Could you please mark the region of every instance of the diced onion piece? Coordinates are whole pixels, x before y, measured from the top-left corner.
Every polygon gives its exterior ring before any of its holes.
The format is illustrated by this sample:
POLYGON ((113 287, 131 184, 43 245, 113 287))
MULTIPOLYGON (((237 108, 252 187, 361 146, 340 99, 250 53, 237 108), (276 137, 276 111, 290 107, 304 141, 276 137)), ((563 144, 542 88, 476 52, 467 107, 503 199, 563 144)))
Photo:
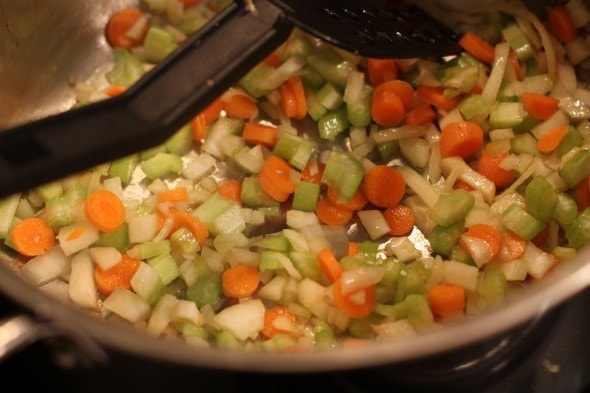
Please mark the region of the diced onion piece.
POLYGON ((175 322, 188 322, 192 323, 197 326, 202 326, 204 323, 204 318, 199 311, 195 302, 189 300, 185 300, 179 299, 175 304, 170 311, 170 321, 174 323, 175 322))
POLYGON ((365 74, 361 72, 357 71, 352 71, 348 74, 347 81, 345 88, 343 99, 347 104, 354 105, 361 99, 363 91, 364 81, 365 74))
POLYGON ((553 265, 555 261, 555 257, 551 254, 543 251, 536 246, 532 242, 528 242, 524 252, 522 258, 527 264, 528 273, 533 277, 538 279, 543 277, 546 273, 553 265))
POLYGON ((384 268, 380 266, 369 266, 346 270, 342 273, 341 280, 341 291, 343 295, 358 291, 368 287, 381 281, 385 272, 384 268))
POLYGON ((480 191, 484 197, 484 199, 487 203, 491 203, 494 199, 496 190, 494 183, 473 169, 461 158, 453 156, 444 158, 441 161, 441 167, 446 176, 453 171, 458 171, 458 178, 474 188, 480 191))
POLYGON ((462 236, 463 243, 466 247, 468 252, 477 266, 480 267, 491 260, 492 256, 490 248, 484 240, 463 235, 462 236))
POLYGON ((158 302, 154 308, 150 317, 147 324, 147 330, 151 333, 157 336, 163 332, 171 321, 171 312, 174 306, 178 303, 178 299, 172 295, 166 293, 158 302))
POLYGON ((430 208, 434 207, 434 206, 438 200, 439 195, 433 187, 428 182, 428 181, 412 168, 406 166, 398 168, 398 169, 405 181, 407 186, 417 195, 421 198, 424 203, 430 208))
POLYGON ((445 266, 445 272, 443 281, 449 284, 452 284, 460 286, 470 291, 475 291, 477 288, 477 282, 479 271, 477 267, 451 260, 444 262, 445 266))
POLYGON ((79 251, 87 248, 98 240, 99 236, 99 230, 87 222, 80 222, 74 224, 62 227, 57 236, 61 248, 67 257, 79 251))
POLYGON ((359 210, 357 214, 362 224, 368 233, 372 240, 376 240, 389 233, 391 230, 384 217, 380 210, 359 210))
POLYGON ((260 88, 266 90, 273 90, 279 87, 304 66, 306 60, 301 57, 297 56, 291 56, 269 75, 260 83, 260 88))
POLYGON ((402 139, 414 137, 420 137, 424 135, 429 131, 430 127, 429 125, 407 125, 403 126, 381 130, 373 133, 373 139, 378 143, 382 143, 389 142, 402 139))
POLYGON ((158 228, 159 220, 157 214, 149 214, 147 215, 131 217, 128 222, 129 242, 132 243, 141 243, 153 240, 158 232, 158 228))
POLYGON ((113 247, 90 247, 89 250, 89 254, 93 261, 103 270, 107 270, 117 264, 121 259, 122 255, 120 251, 113 247))
POLYGON ((150 314, 150 308, 147 302, 146 302, 138 295, 125 288, 119 287, 110 295, 104 300, 103 305, 105 309, 109 310, 132 323, 138 323, 146 320, 150 314))
POLYGON ((265 299, 273 301, 278 301, 282 298, 284 289, 287 281, 285 277, 281 276, 275 276, 274 278, 261 288, 258 292, 258 296, 265 299))
POLYGON ((71 274, 70 274, 68 290, 70 299, 79 306, 96 309, 98 305, 97 296, 97 290, 94 278, 94 264, 88 252, 86 251, 81 251, 74 256, 71 261, 71 274))
POLYGON ((417 333, 410 322, 406 319, 402 319, 394 321, 373 325, 371 326, 379 338, 387 338, 387 340, 397 340, 395 341, 411 338, 417 335, 417 333))
POLYGON ((249 338, 256 338, 264 325, 265 306, 260 299, 251 299, 225 308, 213 317, 214 322, 221 328, 227 331, 240 340, 245 340, 249 338))
POLYGON ((501 264, 500 267, 508 281, 522 281, 526 279, 528 272, 528 267, 526 261, 519 259, 512 259, 501 264))
POLYGON ((508 43, 498 43, 495 48, 495 58, 491 72, 481 94, 482 99, 489 104, 495 103, 496 98, 503 80, 509 53, 510 47, 508 43))
POLYGON ((314 304, 325 304, 324 298, 327 293, 326 287, 323 286, 317 282, 306 277, 298 283, 297 292, 297 298, 300 303, 312 311, 311 308, 314 304))
POLYGON ((131 280, 131 286, 134 291, 145 300, 149 302, 152 299, 158 294, 157 290, 161 287, 160 277, 157 271, 152 266, 145 262, 141 262, 137 270, 131 280))
POLYGON ((21 272, 24 278, 33 285, 39 286, 44 284, 59 277, 63 274, 67 272, 70 267, 69 260, 62 250, 59 246, 56 246, 47 252, 31 259, 22 267, 21 272))

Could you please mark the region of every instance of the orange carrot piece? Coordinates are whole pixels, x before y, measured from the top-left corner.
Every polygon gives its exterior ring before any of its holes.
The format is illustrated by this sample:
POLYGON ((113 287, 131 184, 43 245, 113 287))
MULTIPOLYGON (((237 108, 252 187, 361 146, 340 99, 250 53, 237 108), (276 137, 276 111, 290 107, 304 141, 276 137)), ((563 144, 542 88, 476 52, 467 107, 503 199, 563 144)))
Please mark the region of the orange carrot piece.
POLYGON ((334 204, 327 199, 324 198, 319 200, 316 204, 315 212, 321 222, 327 225, 339 226, 347 224, 352 218, 354 214, 352 210, 347 209, 334 204))
POLYGON ((327 278, 332 283, 336 282, 342 275, 342 268, 340 264, 332 252, 327 248, 322 248, 316 255, 319 265, 322 271, 327 278))
POLYGON ((77 227, 79 228, 75 228, 66 238, 66 241, 71 241, 75 240, 79 238, 86 232, 86 228, 82 227, 77 227))
POLYGON ((461 313, 465 307, 466 303, 466 298, 465 289, 461 286, 449 284, 440 284, 432 287, 428 290, 427 295, 433 313, 439 317, 448 317, 461 313))
POLYGON ((398 79, 399 75, 399 71, 396 63, 394 59, 389 59, 367 58, 367 72, 370 82, 373 86, 377 86, 382 83, 387 81, 394 80, 398 79))
POLYGON ((200 112, 204 117, 206 125, 212 124, 214 122, 218 119, 224 107, 224 102, 218 97, 200 112))
POLYGON ((55 235, 52 228, 50 226, 45 220, 37 217, 29 217, 31 218, 26 218, 16 224, 10 234, 12 242, 16 250, 21 254, 27 256, 35 256, 40 255, 53 248, 55 241, 55 235))
MULTIPOLYGON (((493 227, 487 224, 480 223, 470 226, 465 232, 463 236, 469 237, 481 240, 488 246, 490 250, 490 254, 492 258, 498 256, 502 248, 503 240, 501 234, 493 227)), ((460 241, 460 245, 465 249, 467 249, 462 237, 460 241)))
POLYGON ((218 193, 223 196, 229 200, 237 203, 241 205, 241 194, 242 184, 239 180, 235 179, 225 179, 219 186, 217 190, 218 193))
POLYGON ((322 185, 326 185, 321 181, 325 167, 324 163, 312 159, 308 161, 308 162, 302 171, 301 176, 301 181, 304 181, 322 185))
POLYGON ((390 234, 393 236, 404 236, 409 234, 412 230, 414 226, 414 221, 415 219, 413 211, 408 207, 402 204, 398 204, 388 208, 382 213, 387 223, 390 228, 390 234))
POLYGON ((267 338, 271 338, 278 334, 292 334, 293 331, 286 329, 281 328, 281 323, 277 326, 276 322, 282 319, 286 320, 288 324, 294 327, 297 322, 297 316, 291 312, 284 306, 274 306, 266 309, 264 317, 264 324, 260 334, 267 338))
POLYGON ((236 298, 245 298, 250 296, 257 290, 260 280, 260 274, 258 270, 255 266, 244 264, 237 264, 226 269, 222 275, 222 289, 224 294, 229 297, 236 298))
POLYGON ((402 80, 390 80, 382 83, 377 86, 374 91, 376 95, 377 94, 382 91, 389 91, 395 93, 401 100, 404 106, 404 111, 406 112, 410 110, 413 106, 414 102, 415 94, 413 87, 407 82, 402 80))
POLYGON ((513 170, 507 170, 501 167, 500 165, 504 159, 508 156, 508 153, 490 154, 486 148, 482 154, 476 166, 476 170, 494 183, 497 188, 503 188, 511 184, 515 178, 515 174, 513 170))
POLYGON ((138 39, 131 37, 127 34, 132 27, 139 19, 142 15, 142 13, 139 9, 130 7, 122 9, 113 14, 106 25, 105 34, 107 40, 111 46, 129 49, 141 45, 147 31, 147 25, 145 30, 138 39))
POLYGON ((246 122, 243 129, 242 135, 242 139, 247 143, 256 145, 259 144, 264 146, 270 148, 274 147, 278 139, 278 128, 276 127, 254 122, 246 122))
POLYGON ((278 68, 281 64, 282 63, 281 58, 278 52, 279 51, 274 51, 268 55, 267 56, 262 62, 265 64, 275 68, 278 68))
POLYGON ((207 125, 204 113, 199 113, 198 115, 192 118, 191 122, 193 139, 198 142, 203 141, 207 136, 208 131, 207 130, 207 125))
POLYGON ((130 257, 126 254, 123 254, 121 260, 114 266, 106 270, 101 269, 97 264, 94 273, 95 282, 99 291, 106 296, 110 295, 112 293, 118 288, 122 288, 131 289, 131 280, 140 265, 140 260, 130 257))
POLYGON ((475 123, 468 121, 457 121, 448 124, 442 129, 440 143, 441 154, 443 158, 453 156, 458 156, 465 159, 471 157, 483 147, 484 141, 484 133, 482 127, 475 123))
POLYGON ((472 32, 466 32, 460 39, 458 43, 464 50, 476 58, 486 63, 490 64, 494 61, 495 57, 495 51, 493 45, 476 34, 472 32))
POLYGON ((511 50, 509 53, 508 58, 514 70, 514 72, 518 80, 522 80, 523 76, 522 70, 519 59, 515 52, 511 50))
POLYGON ((173 189, 172 189, 161 192, 156 195, 157 202, 179 202, 188 200, 188 192, 186 187, 178 187, 173 189))
POLYGON ((364 192, 367 198, 373 205, 384 208, 392 207, 398 204, 401 200, 405 192, 405 180, 398 170, 392 167, 385 165, 377 165, 367 171, 363 180, 363 186, 364 192))
POLYGON ((342 280, 340 279, 334 282, 332 292, 334 301, 338 309, 339 309, 346 315, 351 318, 363 318, 371 314, 375 306, 376 296, 375 286, 372 285, 354 292, 346 294, 347 295, 342 294, 342 280))
POLYGON ((371 100, 371 116, 376 123, 382 126, 396 126, 402 123, 405 116, 405 111, 403 102, 399 95, 392 91, 383 89, 379 91, 374 90, 371 100))
POLYGON ((101 231, 106 232, 114 232, 124 223, 126 216, 126 210, 124 205, 116 194, 106 189, 99 189, 89 195, 85 203, 84 209, 85 215, 89 222, 101 231))
POLYGON ((276 200, 282 202, 286 201, 290 195, 294 192, 297 184, 296 177, 298 174, 296 170, 289 165, 286 161, 279 157, 271 154, 265 161, 259 175, 260 184, 264 191, 276 200))
POLYGON ((547 21, 548 27, 552 34, 559 40, 564 43, 567 43, 573 40, 577 34, 577 29, 574 24, 572 19, 569 14, 567 8, 562 4, 551 6, 547 11, 547 21))
POLYGON ((358 242, 350 241, 348 243, 347 251, 347 255, 350 256, 354 256, 358 254, 360 250, 360 246, 358 242))
POLYGON ((351 199, 347 201, 343 201, 340 197, 337 190, 333 187, 327 187, 326 197, 331 203, 341 208, 349 210, 356 211, 361 210, 368 202, 367 198, 362 187, 358 187, 355 193, 351 199))
POLYGON ((181 3, 182 1, 184 7, 187 7, 199 4, 201 0, 181 0, 181 3))
POLYGON ((525 250, 526 246, 526 241, 514 233, 512 232, 506 232, 502 235, 503 245, 503 250, 509 255, 511 259, 517 259, 521 257, 525 250))
POLYGON ((259 112, 257 104, 253 99, 246 95, 237 93, 239 94, 233 94, 228 100, 223 102, 223 108, 227 113, 228 116, 237 118, 242 119, 251 119, 257 116, 258 112, 259 112))
POLYGON ((526 111, 532 116, 537 119, 543 120, 547 119, 553 115, 556 111, 558 107, 559 103, 558 99, 554 97, 544 95, 539 93, 529 92, 525 92, 522 96, 523 104, 526 111))
POLYGON ((419 104, 414 108, 409 111, 404 122, 405 125, 422 125, 427 124, 435 120, 437 115, 433 108, 428 104, 419 104))
POLYGON ((556 149, 563 138, 567 133, 569 129, 570 125, 565 125, 556 128, 544 134, 539 138, 537 142, 537 149, 543 153, 550 153, 556 149))
POLYGON ((295 119, 303 119, 307 114, 307 100, 302 81, 299 76, 293 75, 288 79, 287 83, 291 88, 295 101, 296 112, 294 118, 295 119))
POLYGON ((434 87, 423 85, 419 85, 416 91, 417 96, 423 101, 432 105, 440 109, 448 111, 452 109, 456 106, 458 102, 458 96, 450 97, 446 97, 444 94, 444 89, 441 87, 434 87))
POLYGON ((114 97, 123 94, 126 90, 127 89, 125 86, 121 85, 112 85, 106 89, 106 95, 110 97, 114 97))
POLYGON ((171 234, 182 227, 189 229, 199 244, 203 244, 205 240, 209 237, 209 232, 207 228, 199 219, 199 218, 189 212, 176 209, 170 209, 168 216, 171 217, 174 223, 171 234))

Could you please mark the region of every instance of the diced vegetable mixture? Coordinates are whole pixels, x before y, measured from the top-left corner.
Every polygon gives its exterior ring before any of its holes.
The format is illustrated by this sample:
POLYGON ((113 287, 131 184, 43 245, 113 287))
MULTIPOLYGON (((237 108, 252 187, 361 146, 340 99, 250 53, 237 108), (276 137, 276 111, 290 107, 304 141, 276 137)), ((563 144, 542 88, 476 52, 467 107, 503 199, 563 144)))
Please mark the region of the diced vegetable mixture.
MULTIPOLYGON (((500 305, 511 287, 540 280, 573 256, 590 238, 590 91, 577 82, 576 71, 590 55, 590 47, 585 32, 590 13, 580 0, 573 0, 549 8, 543 22, 517 1, 497 2, 479 15, 478 26, 460 25, 460 55, 442 59, 362 59, 299 31, 162 145, 4 199, 0 204, 0 239, 22 258, 22 276, 36 287, 63 286, 75 305, 130 323, 154 336, 177 337, 195 345, 274 352, 313 351, 377 339, 403 339, 500 305)), ((80 105, 121 94, 224 7, 223 1, 189 0, 144 0, 139 8, 124 9, 114 14, 104 30, 107 41, 114 49, 114 66, 104 77, 107 87, 81 82, 76 86, 80 105)))

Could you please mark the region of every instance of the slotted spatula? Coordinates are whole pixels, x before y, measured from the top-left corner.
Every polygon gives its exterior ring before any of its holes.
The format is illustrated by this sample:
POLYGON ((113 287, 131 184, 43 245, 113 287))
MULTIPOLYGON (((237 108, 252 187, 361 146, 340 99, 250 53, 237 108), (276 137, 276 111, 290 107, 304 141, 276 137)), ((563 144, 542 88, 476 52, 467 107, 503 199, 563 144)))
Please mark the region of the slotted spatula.
POLYGON ((447 55, 458 52, 457 38, 453 31, 418 9, 396 1, 372 0, 244 0, 234 2, 199 32, 191 37, 178 49, 122 95, 0 132, 0 196, 8 195, 162 143, 197 113, 239 80, 242 76, 286 40, 294 27, 298 27, 341 48, 364 56, 384 58, 410 58, 447 55))

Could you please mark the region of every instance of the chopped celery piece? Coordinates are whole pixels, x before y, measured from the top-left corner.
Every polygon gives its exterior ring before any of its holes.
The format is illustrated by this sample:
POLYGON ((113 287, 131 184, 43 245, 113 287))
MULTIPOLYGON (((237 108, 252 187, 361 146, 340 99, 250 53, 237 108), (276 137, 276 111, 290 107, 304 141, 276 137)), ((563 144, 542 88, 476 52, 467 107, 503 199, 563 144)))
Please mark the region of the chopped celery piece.
POLYGON ((160 27, 152 26, 148 30, 144 42, 144 53, 146 61, 153 63, 157 63, 161 61, 173 51, 176 49, 177 45, 172 34, 160 27))
POLYGON ((129 234, 128 227, 127 223, 125 223, 115 231, 107 233, 108 232, 100 232, 98 241, 92 246, 101 247, 112 247, 116 248, 119 252, 125 252, 129 245, 129 234))
POLYGON ((169 253, 165 253, 151 258, 147 261, 149 265, 155 269, 158 274, 163 285, 167 285, 180 276, 180 271, 178 266, 175 260, 169 253))
POLYGON ((464 67, 460 66, 448 67, 441 67, 440 72, 440 80, 443 87, 461 93, 467 92, 473 89, 477 84, 479 80, 480 68, 478 65, 464 67))
POLYGON ((298 210, 310 212, 314 212, 320 193, 320 185, 316 183, 301 181, 297 184, 294 194, 293 203, 293 209, 298 210))
POLYGON ((340 259, 340 266, 341 266, 343 270, 348 270, 366 266, 368 265, 367 261, 361 258, 354 256, 345 256, 340 259))
POLYGON ((221 274, 211 272, 203 275, 197 279, 197 281, 187 289, 187 299, 196 303, 199 308, 201 308, 206 305, 212 305, 214 309, 219 309, 223 300, 223 294, 221 284, 221 274))
POLYGON ((372 120, 371 113, 371 102, 373 87, 367 84, 364 84, 361 96, 357 103, 352 104, 346 103, 347 115, 349 122, 352 126, 359 127, 366 127, 370 125, 372 120))
POLYGON ((343 59, 333 51, 325 50, 324 51, 313 54, 307 57, 308 64, 314 69, 326 80, 340 86, 344 86, 347 80, 348 74, 356 69, 355 65, 349 61, 343 59))
POLYGON ((246 224, 239 205, 232 202, 230 207, 214 219, 213 224, 211 229, 208 229, 214 234, 226 234, 231 233, 242 232, 246 228, 246 224))
POLYGON ((447 227, 445 227, 438 225, 434 227, 428 237, 428 239, 431 245, 433 253, 446 257, 450 256, 454 246, 457 244, 464 231, 464 222, 462 221, 447 227))
POLYGON ((545 225, 542 221, 537 220, 534 216, 516 204, 511 204, 502 214, 502 221, 504 226, 522 238, 528 241, 531 240, 544 229, 545 225))
POLYGON ((282 252, 278 251, 270 250, 264 250, 260 252, 260 259, 258 267, 261 272, 269 270, 276 270, 283 269, 284 267, 280 259, 283 258, 287 258, 286 254, 282 252))
POLYGON ((558 202, 553 213, 553 218, 563 227, 571 225, 574 221, 577 216, 578 212, 578 208, 576 202, 570 195, 563 193, 558 193, 558 202))
POLYGON ((511 128, 520 124, 524 119, 525 112, 523 104, 520 102, 498 102, 491 112, 489 120, 491 128, 511 128))
POLYGON ((463 99, 458 103, 457 107, 463 116, 468 120, 487 114, 490 110, 490 105, 478 94, 473 94, 468 96, 463 99))
POLYGON ((324 274, 321 269, 315 255, 311 253, 293 251, 289 253, 289 258, 297 271, 304 277, 306 277, 318 282, 322 283, 326 281, 324 274))
POLYGON ((364 174, 364 167, 351 153, 339 151, 332 151, 326 164, 322 178, 322 182, 336 189, 341 198, 345 201, 349 200, 353 197, 362 181, 364 174))
POLYGON ((203 203, 196 208, 193 213, 210 231, 214 228, 215 220, 224 213, 232 208, 235 204, 231 202, 226 198, 217 192, 215 192, 203 203))
POLYGON ((454 261, 463 263, 469 265, 475 266, 476 265, 468 251, 467 251, 459 245, 457 244, 452 248, 451 252, 450 259, 454 261))
POLYGON ((399 140, 393 140, 386 142, 377 144, 377 151, 382 162, 387 162, 391 160, 399 150, 399 140))
POLYGON ((521 29, 515 24, 511 24, 506 27, 501 32, 503 37, 510 46, 517 56, 520 61, 525 61, 529 59, 534 56, 534 51, 532 46, 528 39, 521 29))
POLYGON ((309 160, 313 152, 314 146, 313 142, 300 136, 286 132, 279 137, 279 138, 273 150, 274 154, 284 159, 297 169, 302 170, 309 160))
POLYGON ((105 75, 108 82, 112 85, 119 85, 129 87, 142 77, 145 71, 142 61, 127 50, 122 48, 115 48, 113 52, 114 60, 113 68, 105 75))
POLYGON ((503 302, 507 288, 507 280, 502 270, 498 269, 490 269, 485 272, 482 279, 478 283, 477 288, 477 292, 480 297, 484 299, 487 305, 492 306, 498 305, 503 302))
POLYGON ((553 213, 558 203, 559 199, 551 184, 542 176, 536 176, 528 183, 525 189, 525 196, 526 208, 530 214, 541 222, 546 223, 553 217, 553 213))
POLYGON ((517 134, 524 134, 528 132, 536 125, 541 121, 526 113, 526 111, 522 122, 512 127, 513 131, 517 134))
POLYGON ((145 150, 139 153, 139 159, 142 161, 146 160, 155 156, 159 153, 166 153, 166 149, 164 145, 159 145, 145 150))
POLYGON ((261 82, 265 80, 269 75, 275 71, 275 68, 271 66, 264 63, 260 63, 252 69, 242 77, 239 81, 239 85, 250 95, 254 98, 259 98, 267 95, 270 91, 270 90, 259 87, 264 85, 261 82))
POLYGON ((397 320, 406 318, 414 327, 422 327, 429 326, 433 323, 434 319, 426 296, 419 294, 410 294, 400 303, 393 305, 377 305, 375 311, 381 315, 393 317, 397 320))
POLYGON ((155 156, 141 162, 141 167, 148 179, 153 180, 173 175, 178 175, 182 169, 182 160, 178 155, 159 152, 155 156))
POLYGON ((510 141, 511 145, 511 151, 516 154, 529 154, 535 156, 541 155, 537 147, 537 141, 534 136, 528 133, 524 133, 515 135, 510 141))
POLYGON ((165 239, 160 241, 150 241, 141 243, 134 247, 137 251, 140 259, 147 259, 166 254, 169 254, 171 250, 171 245, 169 239, 165 239))
POLYGON ((331 111, 334 111, 340 107, 343 103, 343 94, 338 87, 331 83, 327 81, 317 92, 316 97, 319 103, 327 109, 331 111))
POLYGON ((441 195, 432 209, 429 213, 429 217, 439 226, 448 227, 464 220, 475 204, 475 197, 467 191, 462 189, 457 189, 445 194, 441 195))
POLYGON ((289 252, 291 250, 291 246, 289 240, 281 233, 268 235, 258 239, 254 242, 254 246, 265 249, 277 251, 285 253, 289 252))
POLYGON ((315 91, 311 91, 306 95, 307 107, 307 111, 309 115, 313 120, 317 122, 320 118, 328 112, 328 109, 319 102, 317 98, 317 94, 315 91))
POLYGON ((46 201, 45 208, 46 217, 48 222, 52 228, 57 229, 73 223, 79 219, 79 209, 82 203, 86 198, 86 187, 80 183, 77 183, 69 189, 62 195, 56 196, 46 201))
POLYGON ((200 246, 193 234, 187 227, 182 227, 172 233, 170 237, 170 243, 171 251, 173 252, 177 250, 184 254, 192 255, 197 253, 200 249, 200 246))
POLYGON ((35 191, 40 198, 44 201, 46 201, 54 197, 62 196, 63 192, 63 188, 60 181, 53 181, 36 187, 35 191))
POLYGON ((583 179, 590 174, 590 151, 584 149, 580 149, 572 155, 559 170, 559 174, 569 188, 574 188, 583 179))
POLYGON ((582 211, 574 221, 568 230, 567 230, 565 235, 568 241, 569 246, 576 249, 580 247, 590 240, 590 208, 586 208, 586 209, 582 211))
POLYGON ((554 152, 560 157, 564 157, 563 156, 574 148, 582 145, 583 140, 578 130, 574 127, 570 126, 567 133, 563 137, 554 152))
POLYGON ((20 192, 0 199, 0 239, 4 239, 7 238, 9 232, 14 218, 16 213, 20 198, 20 192))
POLYGON ((173 134, 164 144, 165 147, 168 153, 179 155, 179 156, 187 153, 191 149, 193 140, 192 127, 190 124, 186 124, 173 134))
POLYGON ((138 161, 138 157, 136 153, 128 156, 117 159, 111 162, 108 173, 110 177, 120 177, 121 183, 124 187, 130 183, 131 177, 136 166, 138 161))
POLYGON ((321 138, 332 141, 336 139, 336 137, 344 131, 349 128, 350 124, 348 120, 347 111, 346 107, 344 106, 339 109, 335 111, 330 111, 325 114, 319 119, 318 124, 319 133, 321 138))
POLYGON ((258 176, 248 176, 243 179, 241 191, 241 200, 244 206, 247 206, 253 208, 260 208, 277 207, 281 204, 274 199, 263 190, 260 184, 258 176))

